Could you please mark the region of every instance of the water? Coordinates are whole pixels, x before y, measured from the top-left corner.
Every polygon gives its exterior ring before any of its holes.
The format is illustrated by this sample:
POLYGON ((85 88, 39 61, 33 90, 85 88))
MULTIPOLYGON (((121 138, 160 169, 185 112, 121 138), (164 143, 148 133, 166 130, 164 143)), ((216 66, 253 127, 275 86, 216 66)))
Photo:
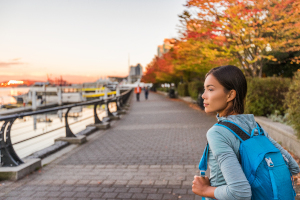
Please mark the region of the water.
POLYGON ((20 95, 28 92, 29 91, 29 87, 0 87, 0 105, 7 104, 15 104, 16 102, 16 101, 13 97, 13 96, 18 95, 20 95))
MULTIPOLYGON (((32 117, 26 117, 22 119, 17 119, 17 121, 13 124, 11 132, 11 139, 15 150, 19 157, 23 158, 37 151, 54 144, 54 140, 57 138, 66 136, 65 129, 65 122, 64 117, 60 119, 57 114, 48 114, 46 115, 40 115, 32 117), (35 136, 39 136, 38 137, 19 143, 17 143, 21 141, 35 136), (46 119, 46 117, 53 122, 45 122, 41 120, 46 119), (35 126, 34 124, 34 118, 38 118, 35 126)), ((93 123, 93 110, 89 108, 83 108, 82 112, 78 113, 78 117, 68 117, 68 122, 73 133, 75 134, 85 129, 87 125, 93 123)))
MULTIPOLYGON (((53 113, 49 114, 46 114, 34 116, 26 117, 22 119, 17 119, 13 124, 11 130, 11 139, 14 148, 19 157, 23 158, 37 151, 45 148, 54 144, 54 140, 57 138, 66 136, 65 129, 65 123, 64 118, 58 113, 53 113), (26 141, 22 141, 35 136, 35 138, 26 141), (49 118, 52 122, 44 122, 49 118)), ((93 111, 93 107, 89 106, 83 108, 79 107, 72 108, 69 114, 68 121, 71 130, 75 134, 85 129, 87 125, 94 123, 93 111)), ((97 112, 99 118, 101 119, 107 115, 103 108, 98 107, 97 112)), ((116 107, 114 103, 110 103, 110 109, 112 112, 116 110, 116 107)), ((5 122, 0 121, 0 127, 5 122)))

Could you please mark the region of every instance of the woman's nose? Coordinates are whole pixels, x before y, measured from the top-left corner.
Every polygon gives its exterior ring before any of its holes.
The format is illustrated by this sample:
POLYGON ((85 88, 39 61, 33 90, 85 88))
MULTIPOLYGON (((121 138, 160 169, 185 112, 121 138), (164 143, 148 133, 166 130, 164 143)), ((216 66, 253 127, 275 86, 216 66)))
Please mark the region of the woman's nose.
POLYGON ((205 96, 206 92, 204 91, 202 95, 202 98, 205 99, 205 98, 206 94, 205 96))

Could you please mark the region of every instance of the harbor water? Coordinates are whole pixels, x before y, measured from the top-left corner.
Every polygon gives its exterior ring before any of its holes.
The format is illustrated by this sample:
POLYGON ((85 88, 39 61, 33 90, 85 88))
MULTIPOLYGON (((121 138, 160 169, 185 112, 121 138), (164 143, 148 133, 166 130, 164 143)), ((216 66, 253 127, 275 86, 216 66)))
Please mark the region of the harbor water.
POLYGON ((24 94, 28 92, 29 91, 29 87, 0 87, 0 105, 9 104, 15 104, 16 102, 16 100, 12 97, 14 96, 24 94))
MULTIPOLYGON (((65 137, 65 124, 64 113, 66 113, 66 110, 62 110, 57 112, 25 117, 22 119, 16 119, 12 126, 11 131, 11 140, 14 148, 19 157, 22 158, 29 156, 35 152, 45 148, 54 144, 54 139, 61 137, 65 137)), ((68 117, 68 122, 73 133, 75 134, 85 129, 87 125, 94 123, 94 119, 93 106, 87 106, 83 107, 75 107, 70 110, 68 117)), ((0 99, 2 98, 6 102, 15 103, 12 95, 16 95, 28 92, 29 88, 0 88, 0 99)), ((106 113, 104 107, 99 107, 98 105, 97 111, 98 117, 101 119, 106 116, 106 113)), ((109 106, 112 113, 116 108, 115 104, 111 103, 109 106)), ((4 122, 0 121, 0 126, 2 126, 4 122)))

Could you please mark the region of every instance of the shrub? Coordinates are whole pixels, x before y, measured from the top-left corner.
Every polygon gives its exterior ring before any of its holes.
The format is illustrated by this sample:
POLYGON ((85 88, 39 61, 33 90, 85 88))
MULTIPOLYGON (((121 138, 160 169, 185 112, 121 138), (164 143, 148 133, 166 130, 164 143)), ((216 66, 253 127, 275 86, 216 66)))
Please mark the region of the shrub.
POLYGON ((164 87, 157 88, 158 91, 169 92, 169 88, 165 87, 164 87))
POLYGON ((272 114, 276 110, 278 110, 280 114, 284 114, 285 108, 283 101, 285 97, 285 93, 288 91, 289 85, 291 81, 289 78, 268 77, 266 78, 247 78, 248 89, 247 93, 246 102, 245 113, 250 113, 259 116, 266 116, 272 114))
POLYGON ((180 83, 178 86, 178 95, 181 96, 188 96, 189 95, 188 92, 188 84, 186 83, 180 83))
POLYGON ((280 111, 279 110, 275 110, 273 114, 269 115, 267 115, 268 118, 275 122, 279 122, 283 124, 288 124, 289 120, 288 122, 288 113, 287 113, 284 115, 280 115, 280 111))
POLYGON ((195 100, 197 100, 198 96, 198 93, 201 92, 201 93, 203 92, 204 82, 198 81, 195 81, 188 83, 188 92, 190 97, 191 97, 195 100))
POLYGON ((289 123, 295 130, 299 139, 300 139, 300 72, 296 72, 292 82, 289 88, 289 90, 286 96, 284 103, 287 108, 288 117, 289 123))

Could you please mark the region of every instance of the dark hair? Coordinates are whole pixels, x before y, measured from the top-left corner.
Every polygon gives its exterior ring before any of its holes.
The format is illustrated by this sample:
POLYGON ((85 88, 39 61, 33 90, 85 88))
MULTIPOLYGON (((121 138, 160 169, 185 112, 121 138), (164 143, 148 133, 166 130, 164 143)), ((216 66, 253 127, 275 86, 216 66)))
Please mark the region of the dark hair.
POLYGON ((227 66, 222 66, 211 69, 206 75, 205 78, 209 75, 213 75, 224 88, 226 93, 230 91, 231 90, 235 90, 236 92, 236 96, 234 100, 233 101, 233 106, 227 109, 225 113, 226 113, 225 116, 227 116, 233 112, 237 113, 238 114, 243 114, 244 112, 245 103, 245 99, 247 92, 247 82, 245 77, 243 73, 238 67, 230 65, 225 65, 227 66))

